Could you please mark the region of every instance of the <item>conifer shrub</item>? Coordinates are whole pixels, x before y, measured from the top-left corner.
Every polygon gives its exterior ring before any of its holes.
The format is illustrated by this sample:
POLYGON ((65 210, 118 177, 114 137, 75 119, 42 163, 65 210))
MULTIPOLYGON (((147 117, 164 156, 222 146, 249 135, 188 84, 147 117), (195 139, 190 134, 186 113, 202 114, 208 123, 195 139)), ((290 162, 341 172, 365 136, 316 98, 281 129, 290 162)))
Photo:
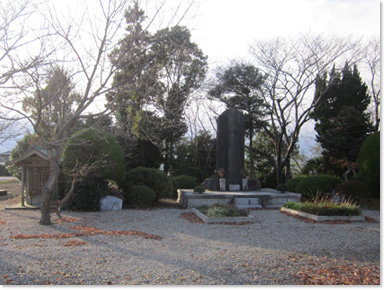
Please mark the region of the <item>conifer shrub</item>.
POLYGON ((330 193, 341 183, 340 179, 334 176, 328 175, 310 175, 306 176, 299 181, 296 186, 296 192, 301 193, 303 197, 307 198, 311 198, 319 192, 325 194, 330 193))
POLYGON ((349 197, 355 200, 368 198, 370 197, 370 193, 368 188, 366 184, 360 181, 356 180, 353 180, 339 184, 336 188, 336 192, 341 195, 345 195, 347 198, 349 197))
POLYGON ((368 187, 371 193, 371 197, 380 197, 380 132, 376 132, 365 139, 360 149, 358 158, 359 170, 359 174, 368 187))
POLYGON ((130 195, 130 189, 134 186, 140 185, 149 187, 155 192, 156 196, 156 200, 170 196, 172 193, 172 185, 168 178, 164 172, 158 169, 152 168, 138 167, 128 171, 126 175, 124 185, 123 183, 123 188, 124 202, 133 202, 130 195))
POLYGON ((130 197, 130 202, 129 206, 131 206, 139 208, 147 208, 151 206, 156 199, 156 195, 154 191, 150 188, 147 186, 136 185, 136 186, 131 186, 129 195, 130 197))

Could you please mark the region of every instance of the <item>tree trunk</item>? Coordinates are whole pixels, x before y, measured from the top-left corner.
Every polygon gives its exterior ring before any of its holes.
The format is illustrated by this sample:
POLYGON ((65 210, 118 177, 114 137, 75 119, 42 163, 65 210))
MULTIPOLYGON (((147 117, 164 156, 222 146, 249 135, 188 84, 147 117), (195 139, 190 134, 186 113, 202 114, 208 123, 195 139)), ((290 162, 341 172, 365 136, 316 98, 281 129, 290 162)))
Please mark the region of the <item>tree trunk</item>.
POLYGON ((253 147, 253 129, 251 125, 250 132, 250 143, 249 148, 250 164, 250 177, 253 178, 254 178, 254 164, 253 147))
MULTIPOLYGON (((50 158, 49 162, 50 170, 49 178, 43 187, 43 199, 41 205, 41 218, 39 223, 42 225, 49 225, 51 224, 50 217, 51 199, 53 192, 54 189, 58 181, 60 170, 58 163, 55 158, 50 158)), ((48 156, 52 156, 53 154, 53 149, 52 152, 48 152, 48 156)))

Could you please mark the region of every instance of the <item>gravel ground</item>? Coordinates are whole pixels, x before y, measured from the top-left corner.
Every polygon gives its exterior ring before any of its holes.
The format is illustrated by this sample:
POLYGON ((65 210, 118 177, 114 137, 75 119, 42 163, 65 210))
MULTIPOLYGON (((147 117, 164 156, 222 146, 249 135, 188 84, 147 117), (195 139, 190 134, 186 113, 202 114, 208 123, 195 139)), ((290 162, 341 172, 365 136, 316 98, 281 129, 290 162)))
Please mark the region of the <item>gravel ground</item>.
MULTIPOLYGON (((61 212, 68 221, 60 221, 52 214, 53 226, 42 226, 38 224, 40 211, 0 210, 0 285, 64 284, 103 285, 113 284, 124 285, 128 284, 169 285, 292 285, 301 283, 298 273, 303 270, 328 264, 338 264, 380 267, 380 223, 367 222, 340 224, 309 223, 283 214, 278 210, 255 210, 250 213, 258 219, 255 223, 244 225, 227 225, 192 223, 180 216, 188 210, 172 208, 163 208, 148 210, 127 210, 108 212, 61 212), (50 239, 46 238, 18 239, 14 235, 43 235, 55 234, 62 238, 50 239), (131 235, 118 235, 119 232, 94 232, 98 229, 105 231, 139 231, 131 235), (66 233, 89 233, 78 236, 63 238, 66 233)), ((363 211, 364 215, 379 221, 380 217, 379 211, 363 211)))

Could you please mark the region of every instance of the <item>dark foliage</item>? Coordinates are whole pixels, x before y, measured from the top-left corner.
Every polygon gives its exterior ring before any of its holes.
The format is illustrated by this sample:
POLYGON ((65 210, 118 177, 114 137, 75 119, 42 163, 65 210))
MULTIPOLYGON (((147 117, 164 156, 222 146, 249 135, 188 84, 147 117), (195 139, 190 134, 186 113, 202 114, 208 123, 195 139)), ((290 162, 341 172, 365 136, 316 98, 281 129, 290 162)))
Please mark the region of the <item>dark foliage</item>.
POLYGON ((362 198, 364 199, 370 197, 370 193, 368 188, 366 184, 360 181, 354 180, 350 180, 352 181, 345 182, 341 184, 339 184, 336 188, 336 192, 340 194, 342 194, 353 199, 354 200, 358 200, 362 198))
POLYGON ((378 198, 380 197, 380 132, 376 132, 365 140, 362 146, 361 146, 358 158, 359 168, 359 173, 362 179, 367 185, 370 191, 372 196, 378 198))
POLYGON ((113 136, 107 133, 89 129, 91 130, 82 130, 75 134, 75 138, 69 140, 63 153, 63 166, 64 172, 71 174, 74 168, 85 168, 89 167, 90 169, 87 175, 90 176, 102 179, 109 179, 119 183, 124 180, 125 172, 124 154, 116 140, 113 136))
POLYGON ((175 176, 172 178, 174 189, 174 194, 177 194, 177 189, 191 189, 195 187, 198 183, 195 177, 186 175, 178 175, 180 176, 175 176))
POLYGON ((341 183, 340 179, 334 176, 326 175, 314 175, 312 176, 305 176, 297 183, 296 188, 296 192, 300 193, 306 198, 311 198, 319 192, 325 194, 330 193, 341 183))
MULTIPOLYGON (((108 182, 98 178, 86 178, 79 182, 75 185, 75 189, 73 194, 66 204, 64 205, 63 209, 68 210, 91 211, 100 211, 100 202, 101 198, 111 194, 111 190, 108 185, 108 182)), ((70 184, 67 185, 68 188, 67 191, 69 190, 70 184)))
POLYGON ((140 185, 149 187, 155 192, 156 196, 156 200, 166 197, 171 195, 172 191, 172 185, 168 178, 164 172, 158 169, 151 168, 137 167, 137 168, 129 170, 126 175, 125 181, 123 185, 123 190, 124 200, 127 200, 129 202, 133 202, 129 194, 132 186, 140 185))
POLYGON ((11 176, 11 175, 8 171, 6 167, 4 165, 0 164, 0 176, 11 176))
POLYGON ((124 205, 126 205, 130 207, 143 208, 147 208, 151 206, 156 199, 156 194, 152 189, 147 186, 135 185, 137 186, 132 186, 129 191, 129 200, 125 201, 124 200, 124 205))
POLYGON ((194 192, 201 194, 205 192, 205 187, 202 185, 196 185, 198 186, 194 187, 194 192))

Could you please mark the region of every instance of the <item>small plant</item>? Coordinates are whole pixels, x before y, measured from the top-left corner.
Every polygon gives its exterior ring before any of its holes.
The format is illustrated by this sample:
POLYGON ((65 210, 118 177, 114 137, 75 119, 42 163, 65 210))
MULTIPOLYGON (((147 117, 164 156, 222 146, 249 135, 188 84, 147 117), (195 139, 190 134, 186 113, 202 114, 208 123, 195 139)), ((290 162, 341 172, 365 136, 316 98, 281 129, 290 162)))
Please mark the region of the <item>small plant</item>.
POLYGON ((205 187, 203 185, 199 185, 194 188, 194 192, 201 194, 205 192, 205 187))
POLYGON ((216 206, 216 207, 209 208, 206 215, 209 217, 226 217, 227 215, 227 210, 225 208, 216 206))
POLYGON ((239 209, 234 205, 224 205, 214 204, 216 205, 208 206, 206 205, 198 207, 197 208, 200 212, 208 216, 209 217, 247 217, 249 213, 249 210, 245 209, 239 209))
POLYGON ((294 210, 296 210, 316 215, 323 216, 357 216, 361 215, 361 211, 359 207, 349 198, 347 199, 343 198, 339 203, 335 203, 333 198, 329 195, 325 195, 321 196, 318 192, 313 201, 309 202, 309 201, 302 203, 297 203, 290 201, 286 203, 283 207, 294 210))
POLYGON ((288 185, 284 183, 280 184, 276 187, 276 190, 280 191, 282 193, 286 193, 284 192, 288 190, 288 185))

